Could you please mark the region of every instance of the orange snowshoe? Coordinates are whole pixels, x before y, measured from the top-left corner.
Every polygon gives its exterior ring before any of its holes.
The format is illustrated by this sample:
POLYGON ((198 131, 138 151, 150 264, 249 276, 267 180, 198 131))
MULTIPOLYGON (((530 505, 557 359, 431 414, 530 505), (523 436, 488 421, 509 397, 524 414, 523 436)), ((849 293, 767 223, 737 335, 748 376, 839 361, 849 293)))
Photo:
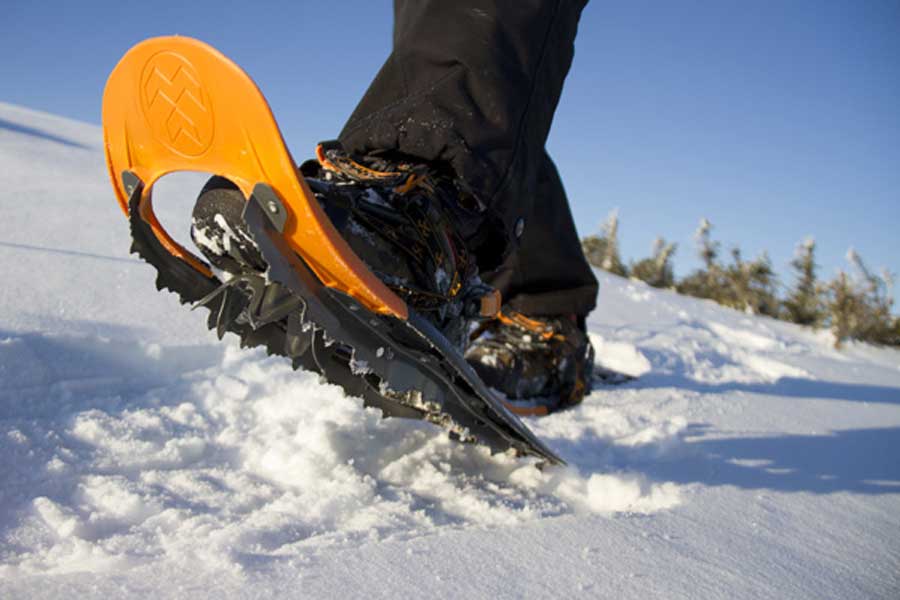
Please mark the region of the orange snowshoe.
MULTIPOLYGON (((561 459, 543 443, 483 384, 427 306, 429 292, 396 283, 362 259, 323 206, 324 187, 314 176, 301 174, 287 149, 269 107, 254 83, 240 68, 212 47, 191 38, 174 36, 148 39, 129 50, 110 75, 103 98, 103 125, 107 164, 115 194, 131 225, 132 251, 158 269, 157 287, 177 293, 181 301, 210 309, 208 324, 221 336, 227 331, 239 335, 243 346, 265 346, 269 353, 290 357, 295 368, 311 368, 389 416, 420 418, 445 426, 454 437, 559 463, 561 459), (174 171, 197 171, 217 174, 241 204, 239 227, 249 242, 225 264, 218 261, 219 254, 202 252, 214 265, 188 251, 168 234, 153 212, 152 187, 159 178, 174 171)), ((325 170, 357 180, 385 175, 402 176, 397 186, 392 180, 386 196, 409 194, 422 175, 416 172, 380 173, 320 146, 319 163, 325 170)), ((457 282, 447 291, 471 317, 487 317, 499 311, 498 295, 457 282)), ((361 193, 347 200, 354 211, 364 199, 361 193)))

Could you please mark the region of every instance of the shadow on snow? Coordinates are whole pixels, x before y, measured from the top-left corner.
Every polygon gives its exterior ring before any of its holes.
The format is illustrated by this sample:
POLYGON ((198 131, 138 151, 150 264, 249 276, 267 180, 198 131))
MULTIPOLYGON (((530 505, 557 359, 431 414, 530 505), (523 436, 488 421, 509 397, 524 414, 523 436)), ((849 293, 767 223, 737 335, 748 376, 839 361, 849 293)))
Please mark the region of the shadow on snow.
POLYGON ((741 392, 807 399, 828 399, 852 402, 900 404, 900 388, 888 386, 827 381, 792 377, 783 377, 771 383, 757 382, 742 382, 704 383, 680 375, 658 374, 649 374, 640 378, 632 387, 641 388, 669 387, 694 391, 700 393, 725 394, 741 392))
POLYGON ((18 250, 23 250, 63 255, 81 258, 88 258, 100 260, 138 264, 142 264, 142 262, 136 258, 119 257, 86 252, 75 250, 50 247, 2 241, 0 241, 0 247, 18 250))
POLYGON ((703 455, 691 460, 651 465, 648 470, 653 477, 681 483, 701 483, 705 485, 730 485, 747 489, 767 489, 784 492, 806 492, 819 494, 841 492, 868 494, 900 494, 900 462, 897 457, 900 446, 900 427, 850 429, 828 432, 820 435, 804 434, 761 435, 711 439, 705 437, 712 429, 706 425, 692 425, 687 434, 701 436, 686 443, 692 454, 703 455))
MULTIPOLYGON (((636 464, 652 478, 684 484, 697 483, 710 486, 727 485, 751 489, 768 489, 787 492, 831 493, 842 491, 869 494, 900 493, 900 428, 894 427, 835 430, 818 434, 782 434, 730 437, 706 424, 692 424, 682 435, 680 448, 662 448, 652 445, 629 448, 613 447, 606 439, 582 440, 563 451, 584 466, 605 464, 632 469, 636 464)), ((878 385, 858 384, 785 377, 771 383, 753 383, 731 382, 716 384, 702 383, 679 375, 649 374, 625 386, 638 389, 675 388, 706 394, 752 393, 803 399, 828 399, 852 402, 900 404, 900 388, 878 385)))
POLYGON ((185 346, 156 346, 142 343, 140 329, 107 324, 83 323, 84 329, 90 333, 78 333, 12 332, 0 330, 0 419, 47 417, 56 420, 78 412, 95 408, 114 411, 126 406, 129 398, 142 395, 155 388, 176 383, 188 372, 204 369, 221 363, 224 347, 219 345, 185 346))
POLYGON ((90 149, 90 147, 81 143, 35 128, 0 119, 0 130, 6 130, 38 138, 70 147, 82 149, 90 149))

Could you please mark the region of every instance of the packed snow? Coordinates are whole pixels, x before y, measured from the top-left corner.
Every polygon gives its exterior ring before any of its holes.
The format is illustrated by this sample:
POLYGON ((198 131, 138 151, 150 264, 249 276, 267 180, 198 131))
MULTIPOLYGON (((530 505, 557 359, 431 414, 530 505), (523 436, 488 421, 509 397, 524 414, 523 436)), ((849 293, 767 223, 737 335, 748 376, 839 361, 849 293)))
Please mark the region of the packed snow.
MULTIPOLYGON (((428 423, 382 418, 377 410, 259 350, 242 350, 230 334, 221 343, 205 328, 204 317, 155 289, 153 269, 129 254, 128 227, 108 184, 100 128, 0 103, 0 453, 0 598, 101 597, 354 597, 900 598, 900 352, 855 343, 836 351, 828 334, 741 313, 599 272, 600 303, 588 322, 600 365, 637 378, 620 386, 598 387, 579 407, 526 423, 570 464, 543 468, 534 460, 489 454, 484 448, 452 442, 444 431, 428 423)), ((190 206, 205 177, 194 174, 161 181, 156 196, 161 220, 185 240, 190 206)))

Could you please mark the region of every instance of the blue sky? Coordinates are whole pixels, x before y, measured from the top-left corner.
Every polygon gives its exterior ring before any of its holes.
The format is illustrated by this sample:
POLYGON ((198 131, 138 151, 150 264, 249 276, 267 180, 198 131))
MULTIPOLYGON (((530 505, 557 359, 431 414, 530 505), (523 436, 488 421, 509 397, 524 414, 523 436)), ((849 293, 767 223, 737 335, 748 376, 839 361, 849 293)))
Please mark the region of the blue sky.
MULTIPOLYGON (((698 265, 692 235, 701 216, 709 219, 726 247, 737 243, 748 257, 767 249, 784 280, 795 244, 808 234, 817 238, 822 276, 834 274, 851 244, 876 268, 900 269, 900 1, 820 1, 593 1, 583 13, 574 62, 548 144, 564 177, 581 235, 595 232, 610 209, 618 207, 624 258, 644 257, 657 234, 679 243, 675 270, 681 275, 698 265)), ((216 46, 248 71, 268 97, 294 155, 303 159, 318 140, 334 137, 390 50, 391 2, 384 0, 330 2, 133 1, 4 2, 0 36, 0 99, 98 124, 104 78, 128 47, 147 36, 176 33, 198 37, 216 46)))

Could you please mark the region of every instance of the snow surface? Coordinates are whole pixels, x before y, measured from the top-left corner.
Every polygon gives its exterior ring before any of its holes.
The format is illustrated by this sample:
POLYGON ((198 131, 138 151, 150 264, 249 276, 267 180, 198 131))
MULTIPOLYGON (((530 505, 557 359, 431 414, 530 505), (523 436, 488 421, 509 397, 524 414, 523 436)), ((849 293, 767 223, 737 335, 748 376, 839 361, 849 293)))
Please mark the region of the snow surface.
MULTIPOLYGON (((622 386, 596 389, 580 407, 527 423, 570 463, 569 468, 548 468, 451 442, 444 432, 426 423, 387 419, 307 372, 292 372, 284 361, 239 348, 233 335, 221 342, 172 295, 155 292, 153 270, 130 255, 127 227, 108 184, 99 128, 0 103, 0 472, 0 597, 342 597, 891 598, 900 597, 900 352, 856 344, 835 352, 827 334, 748 315, 601 273, 600 305, 588 322, 601 364, 640 377, 622 386)), ((188 223, 189 205, 205 178, 191 174, 160 184, 156 198, 163 223, 188 223)))

